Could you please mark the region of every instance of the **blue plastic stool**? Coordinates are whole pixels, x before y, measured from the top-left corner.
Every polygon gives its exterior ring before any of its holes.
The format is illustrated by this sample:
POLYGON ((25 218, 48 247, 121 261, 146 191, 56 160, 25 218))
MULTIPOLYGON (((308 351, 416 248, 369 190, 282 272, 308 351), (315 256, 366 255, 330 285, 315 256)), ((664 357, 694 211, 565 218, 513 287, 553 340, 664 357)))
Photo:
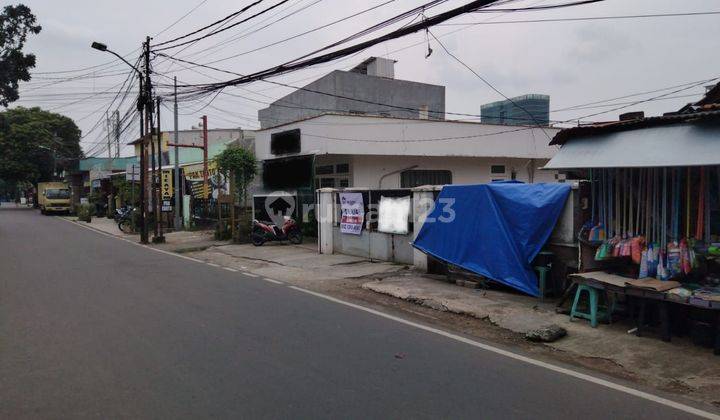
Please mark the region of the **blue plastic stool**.
POLYGON ((584 285, 578 284, 570 315, 570 320, 572 321, 576 318, 581 318, 589 320, 593 328, 596 328, 598 324, 598 316, 606 316, 605 312, 599 310, 599 289, 584 285), (578 305, 583 291, 587 292, 588 296, 589 306, 590 313, 578 311, 578 305))

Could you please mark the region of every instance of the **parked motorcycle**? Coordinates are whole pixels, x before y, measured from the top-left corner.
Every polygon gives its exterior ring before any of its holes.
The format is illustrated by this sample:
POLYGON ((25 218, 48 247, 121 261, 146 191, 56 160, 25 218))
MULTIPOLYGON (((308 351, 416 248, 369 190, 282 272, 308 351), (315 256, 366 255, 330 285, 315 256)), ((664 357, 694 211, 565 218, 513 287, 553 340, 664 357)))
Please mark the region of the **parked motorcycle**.
POLYGON ((260 246, 269 241, 288 241, 294 244, 298 244, 302 243, 302 233, 298 224, 292 218, 286 217, 281 228, 275 224, 270 222, 261 222, 257 220, 253 220, 253 226, 251 236, 252 243, 256 246, 260 246))
POLYGON ((117 209, 114 217, 119 229, 124 233, 134 233, 133 214, 135 208, 129 206, 125 206, 117 209))

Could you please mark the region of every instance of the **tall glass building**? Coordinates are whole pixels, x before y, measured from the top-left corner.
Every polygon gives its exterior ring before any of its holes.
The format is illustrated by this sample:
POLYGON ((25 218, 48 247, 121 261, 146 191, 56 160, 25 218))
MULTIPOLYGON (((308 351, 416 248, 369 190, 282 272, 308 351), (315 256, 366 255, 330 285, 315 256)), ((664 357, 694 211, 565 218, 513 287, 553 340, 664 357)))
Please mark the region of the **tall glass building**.
POLYGON ((536 94, 528 94, 505 100, 481 105, 481 122, 491 124, 514 125, 538 125, 547 126, 549 123, 549 106, 550 98, 548 95, 536 94))

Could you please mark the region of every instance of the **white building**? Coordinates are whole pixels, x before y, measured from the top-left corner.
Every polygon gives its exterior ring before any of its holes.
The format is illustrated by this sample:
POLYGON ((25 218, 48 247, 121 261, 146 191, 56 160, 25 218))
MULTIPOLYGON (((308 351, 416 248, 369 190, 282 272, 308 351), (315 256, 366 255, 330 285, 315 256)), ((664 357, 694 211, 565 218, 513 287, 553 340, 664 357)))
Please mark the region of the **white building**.
POLYGON ((556 153, 557 147, 547 145, 559 129, 543 127, 493 125, 458 121, 405 119, 359 115, 324 114, 303 120, 257 131, 255 148, 257 157, 263 164, 263 184, 266 191, 283 190, 289 192, 304 189, 353 187, 379 189, 407 188, 431 184, 487 183, 496 180, 514 179, 525 182, 552 182, 556 180, 556 171, 537 171, 556 153))

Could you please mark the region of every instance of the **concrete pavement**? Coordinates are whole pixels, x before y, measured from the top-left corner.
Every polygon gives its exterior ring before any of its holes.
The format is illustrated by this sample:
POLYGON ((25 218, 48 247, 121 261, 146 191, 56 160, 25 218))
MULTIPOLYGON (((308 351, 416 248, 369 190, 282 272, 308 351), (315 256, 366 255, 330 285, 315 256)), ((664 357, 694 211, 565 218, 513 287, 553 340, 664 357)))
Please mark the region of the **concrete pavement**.
POLYGON ((0 407, 1 418, 189 418, 193 417, 310 418, 348 417, 353 418, 540 418, 577 417, 691 418, 687 406, 668 406, 666 400, 646 399, 565 373, 463 342, 457 339, 319 297, 254 276, 163 253, 103 235, 68 222, 32 211, 0 210, 0 407))

